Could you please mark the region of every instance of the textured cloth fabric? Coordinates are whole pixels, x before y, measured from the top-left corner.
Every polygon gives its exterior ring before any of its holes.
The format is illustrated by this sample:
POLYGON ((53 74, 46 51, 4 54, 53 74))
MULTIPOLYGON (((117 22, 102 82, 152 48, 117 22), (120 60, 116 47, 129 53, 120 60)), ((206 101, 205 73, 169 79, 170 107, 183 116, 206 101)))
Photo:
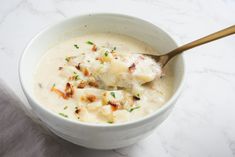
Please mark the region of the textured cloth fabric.
POLYGON ((65 157, 87 155, 86 153, 84 154, 82 153, 89 151, 93 151, 88 149, 80 147, 64 140, 51 133, 51 132, 27 116, 24 110, 18 106, 23 106, 22 102, 18 98, 11 90, 2 83, 0 83, 0 144, 0 157, 55 157, 53 156, 60 157, 65 157))

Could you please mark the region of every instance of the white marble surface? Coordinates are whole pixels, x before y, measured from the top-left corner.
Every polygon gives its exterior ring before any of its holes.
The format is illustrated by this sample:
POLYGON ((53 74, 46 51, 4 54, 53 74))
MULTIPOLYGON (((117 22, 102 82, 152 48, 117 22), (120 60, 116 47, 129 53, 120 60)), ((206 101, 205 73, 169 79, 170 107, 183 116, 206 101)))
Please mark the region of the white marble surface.
MULTIPOLYGON (((188 51, 185 55, 187 63, 187 77, 184 90, 174 110, 170 116, 151 136, 135 145, 123 149, 108 151, 102 151, 90 150, 81 148, 81 156, 88 156, 104 157, 108 156, 115 157, 130 156, 137 157, 146 156, 155 157, 157 156, 166 157, 228 157, 235 156, 235 49, 235 36, 234 36, 188 51)), ((23 49, 31 38, 41 29, 49 24, 73 15, 91 12, 115 12, 128 14, 150 19, 167 31, 181 44, 182 44, 212 32, 230 25, 235 24, 235 0, 183 0, 179 1, 161 0, 134 0, 130 1, 124 0, 119 1, 99 0, 40 0, 1 0, 0 11, 0 77, 23 99, 21 89, 19 85, 17 70, 17 62, 23 49)))

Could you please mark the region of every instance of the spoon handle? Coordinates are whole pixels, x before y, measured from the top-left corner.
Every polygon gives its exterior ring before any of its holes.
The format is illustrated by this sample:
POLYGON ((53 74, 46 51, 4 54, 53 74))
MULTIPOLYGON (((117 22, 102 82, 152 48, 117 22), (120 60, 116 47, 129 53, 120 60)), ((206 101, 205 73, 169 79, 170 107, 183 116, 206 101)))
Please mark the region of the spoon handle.
POLYGON ((222 30, 209 35, 199 39, 191 42, 182 46, 179 47, 164 55, 165 56, 167 56, 167 60, 164 61, 166 62, 162 65, 164 65, 172 58, 178 54, 179 54, 186 50, 193 48, 197 46, 202 45, 209 42, 225 37, 230 35, 235 34, 235 25, 234 25, 232 26, 231 26, 227 28, 222 30))

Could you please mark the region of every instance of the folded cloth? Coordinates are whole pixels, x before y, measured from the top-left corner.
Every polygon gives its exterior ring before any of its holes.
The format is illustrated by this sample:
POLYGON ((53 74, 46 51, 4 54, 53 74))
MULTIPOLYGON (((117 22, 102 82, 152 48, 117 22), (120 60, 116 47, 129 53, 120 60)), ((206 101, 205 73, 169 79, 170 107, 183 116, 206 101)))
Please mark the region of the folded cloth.
POLYGON ((22 103, 14 93, 7 87, 3 84, 0 79, 0 157, 61 157, 65 157, 91 155, 97 151, 95 150, 91 150, 84 148, 78 146, 68 142, 56 136, 33 120, 27 116, 23 110, 18 106, 23 106, 22 103))

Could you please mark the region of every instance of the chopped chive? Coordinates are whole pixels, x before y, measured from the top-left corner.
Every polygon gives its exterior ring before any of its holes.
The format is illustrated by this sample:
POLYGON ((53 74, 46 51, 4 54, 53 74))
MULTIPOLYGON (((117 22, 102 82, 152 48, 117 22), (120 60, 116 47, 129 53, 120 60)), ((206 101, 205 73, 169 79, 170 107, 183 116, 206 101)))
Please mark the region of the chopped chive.
POLYGON ((69 62, 71 58, 72 59, 76 58, 76 56, 68 56, 70 57, 66 57, 65 59, 68 63, 69 62))
POLYGON ((108 54, 106 51, 104 54, 107 58, 108 54))
POLYGON ((113 53, 116 49, 116 47, 113 47, 113 50, 112 48, 111 53, 113 53))
POLYGON ((114 121, 109 121, 106 123, 108 123, 112 124, 113 122, 114 121))
POLYGON ((77 76, 76 74, 75 79, 75 80, 79 80, 80 79, 78 74, 77 76))
POLYGON ((65 106, 64 109, 65 110, 69 107, 67 106, 65 106))
POLYGON ((74 44, 74 47, 77 49, 79 49, 79 46, 76 44, 74 44))
POLYGON ((56 85, 55 82, 52 86, 53 89, 56 85))
POLYGON ((85 42, 90 45, 94 45, 94 43, 90 41, 85 42))
POLYGON ((140 108, 140 106, 136 106, 136 107, 130 109, 127 111, 131 112, 135 110, 140 108))
POLYGON ((68 118, 68 115, 67 115, 63 113, 59 113, 59 115, 64 116, 62 117, 68 118))
POLYGON ((68 63, 70 59, 70 57, 67 57, 65 59, 68 63))
POLYGON ((115 98, 115 93, 113 92, 109 93, 115 98))
POLYGON ((74 72, 72 73, 76 74, 78 73, 74 72))

